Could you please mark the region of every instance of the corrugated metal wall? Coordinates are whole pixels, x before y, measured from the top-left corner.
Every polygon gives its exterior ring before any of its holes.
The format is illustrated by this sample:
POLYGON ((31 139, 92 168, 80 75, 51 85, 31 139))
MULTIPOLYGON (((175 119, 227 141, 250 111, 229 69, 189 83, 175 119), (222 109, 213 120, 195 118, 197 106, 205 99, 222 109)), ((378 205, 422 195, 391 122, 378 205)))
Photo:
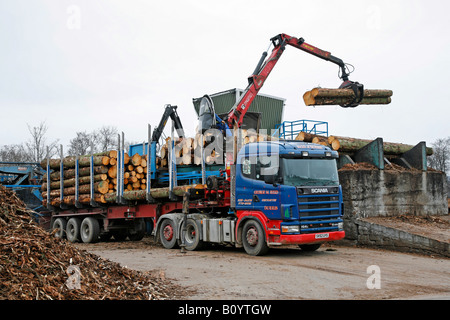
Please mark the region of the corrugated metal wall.
MULTIPOLYGON (((276 125, 282 123, 283 112, 285 99, 262 94, 258 94, 254 100, 248 111, 249 112, 261 113, 261 129, 265 129, 269 130, 274 129, 276 125)), ((221 114, 228 113, 233 106, 240 95, 243 94, 243 90, 237 89, 233 89, 210 95, 214 103, 215 110, 217 114, 221 114), (238 96, 236 93, 237 90, 238 96)), ((197 115, 201 98, 194 98, 193 103, 197 115)))

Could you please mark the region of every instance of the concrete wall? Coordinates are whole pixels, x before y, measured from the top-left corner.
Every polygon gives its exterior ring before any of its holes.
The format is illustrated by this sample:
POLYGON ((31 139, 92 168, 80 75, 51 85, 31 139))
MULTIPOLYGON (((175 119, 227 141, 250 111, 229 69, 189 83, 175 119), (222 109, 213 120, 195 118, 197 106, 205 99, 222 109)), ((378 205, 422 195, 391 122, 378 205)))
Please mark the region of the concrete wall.
POLYGON ((437 254, 450 257, 450 243, 441 241, 416 234, 412 234, 408 232, 365 221, 362 219, 354 219, 356 231, 355 239, 358 244, 404 252, 409 252, 431 254, 437 254))
POLYGON ((417 171, 371 170, 339 170, 340 181, 343 189, 343 194, 345 210, 345 215, 360 218, 385 216, 412 215, 424 216, 429 215, 443 215, 448 214, 446 176, 442 172, 429 171, 427 172, 417 171))
MULTIPOLYGON (((368 236, 360 226, 364 218, 406 215, 416 215, 420 216, 433 215, 448 215, 446 175, 440 172, 377 170, 339 170, 339 176, 343 191, 344 207, 344 226, 347 240, 355 240, 361 244, 368 244, 373 241, 379 245, 384 242, 386 244, 386 238, 376 232, 371 235, 370 241, 366 241, 368 236)), ((373 228, 369 228, 371 232, 373 228)))

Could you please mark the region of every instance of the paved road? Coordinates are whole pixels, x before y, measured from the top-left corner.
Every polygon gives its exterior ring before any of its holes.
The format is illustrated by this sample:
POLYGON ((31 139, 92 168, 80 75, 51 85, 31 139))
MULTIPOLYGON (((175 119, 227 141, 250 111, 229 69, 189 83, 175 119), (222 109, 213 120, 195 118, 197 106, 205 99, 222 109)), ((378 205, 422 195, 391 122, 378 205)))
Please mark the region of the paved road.
POLYGON ((153 244, 148 238, 140 242, 81 244, 77 246, 136 270, 151 271, 160 276, 175 280, 180 285, 195 289, 196 293, 186 296, 186 299, 231 299, 235 300, 266 299, 359 299, 367 300, 388 299, 450 299, 450 258, 432 257, 381 250, 331 245, 322 246, 317 252, 304 252, 295 248, 271 250, 266 257, 254 257, 246 255, 243 249, 217 247, 195 252, 180 253, 179 249, 168 250, 153 244))

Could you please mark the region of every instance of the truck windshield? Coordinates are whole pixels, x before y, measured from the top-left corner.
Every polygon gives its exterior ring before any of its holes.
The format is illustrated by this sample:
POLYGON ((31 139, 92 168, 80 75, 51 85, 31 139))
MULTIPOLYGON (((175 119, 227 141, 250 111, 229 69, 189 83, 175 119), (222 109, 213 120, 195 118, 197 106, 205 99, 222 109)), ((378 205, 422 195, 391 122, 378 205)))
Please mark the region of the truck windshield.
POLYGON ((339 185, 337 167, 335 159, 284 159, 281 159, 283 180, 283 184, 294 186, 335 186, 339 185))

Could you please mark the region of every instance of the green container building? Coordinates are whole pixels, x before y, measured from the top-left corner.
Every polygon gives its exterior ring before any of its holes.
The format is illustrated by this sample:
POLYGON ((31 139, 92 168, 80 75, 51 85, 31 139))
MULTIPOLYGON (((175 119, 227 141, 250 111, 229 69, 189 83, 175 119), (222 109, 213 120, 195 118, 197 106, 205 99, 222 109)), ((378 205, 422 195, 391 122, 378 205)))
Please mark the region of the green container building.
MULTIPOLYGON (((284 106, 285 106, 285 99, 263 94, 258 94, 249 109, 244 119, 243 129, 248 129, 253 128, 258 130, 261 129, 267 129, 269 134, 273 128, 274 130, 276 125, 282 123, 284 106)), ((235 88, 229 90, 209 95, 213 101, 216 113, 222 118, 229 112, 244 92, 244 90, 235 88)), ((202 97, 198 98, 194 98, 193 102, 195 110, 198 116, 199 107, 202 97)))

